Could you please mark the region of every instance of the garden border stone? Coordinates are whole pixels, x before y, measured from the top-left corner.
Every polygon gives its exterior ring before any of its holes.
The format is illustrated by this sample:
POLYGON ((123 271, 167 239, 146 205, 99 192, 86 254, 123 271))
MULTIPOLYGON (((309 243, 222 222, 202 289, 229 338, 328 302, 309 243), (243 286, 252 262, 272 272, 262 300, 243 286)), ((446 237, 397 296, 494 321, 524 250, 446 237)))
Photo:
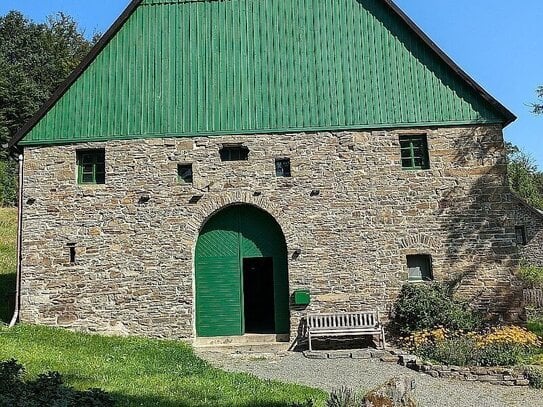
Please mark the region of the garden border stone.
POLYGON ((399 364, 418 372, 424 373, 436 378, 449 378, 467 381, 473 381, 484 382, 497 385, 510 386, 529 386, 530 383, 525 373, 525 369, 518 367, 492 367, 470 366, 465 367, 435 364, 424 361, 413 355, 404 354, 399 356, 399 364))
POLYGON ((313 359, 331 359, 344 358, 361 359, 372 358, 381 360, 383 362, 396 363, 415 371, 429 375, 435 378, 444 378, 461 380, 466 381, 474 381, 505 386, 514 386, 525 387, 530 385, 530 383, 524 367, 503 367, 459 366, 436 364, 422 360, 415 355, 409 354, 397 349, 391 349, 384 351, 369 349, 361 349, 348 352, 344 350, 304 351, 303 354, 306 358, 313 359))

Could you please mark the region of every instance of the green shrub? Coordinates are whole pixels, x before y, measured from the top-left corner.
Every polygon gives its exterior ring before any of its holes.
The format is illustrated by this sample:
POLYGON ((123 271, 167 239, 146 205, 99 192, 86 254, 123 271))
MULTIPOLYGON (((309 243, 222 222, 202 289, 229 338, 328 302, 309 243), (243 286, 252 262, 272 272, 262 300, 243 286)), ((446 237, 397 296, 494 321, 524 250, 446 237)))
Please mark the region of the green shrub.
POLYGON ((519 269, 517 273, 518 277, 526 288, 543 288, 543 267, 535 266, 534 265, 522 264, 519 269))
POLYGON ((100 407, 109 407, 114 405, 113 399, 106 393, 98 389, 91 389, 87 391, 77 391, 70 387, 64 385, 61 375, 56 372, 50 372, 39 375, 37 379, 25 382, 23 379, 24 368, 13 359, 5 362, 0 362, 0 406, 19 406, 23 407, 27 406, 100 407))
POLYGON ((509 343, 493 343, 476 350, 475 354, 477 364, 481 366, 514 366, 524 363, 537 352, 536 348, 524 346, 519 344, 509 343))
POLYGON ((363 402, 362 398, 358 397, 354 391, 346 387, 342 387, 341 389, 336 390, 331 393, 329 398, 326 404, 327 407, 363 407, 363 402))
POLYGON ((542 315, 537 317, 529 318, 527 322, 527 329, 540 337, 543 337, 543 319, 542 315))
POLYGON ((7 160, 2 158, 0 161, 0 206, 4 207, 8 206, 12 206, 16 205, 17 197, 17 170, 16 163, 11 160, 7 160))
POLYGON ((391 328, 401 335, 408 335, 414 332, 441 326, 454 330, 476 330, 481 324, 481 319, 479 315, 468 307, 465 303, 453 298, 452 292, 446 285, 438 283, 430 284, 407 284, 403 286, 399 297, 394 306, 391 328))
POLYGON ((543 389, 543 368, 535 366, 530 366, 526 368, 525 373, 526 376, 529 381, 531 386, 538 389, 543 389))
POLYGON ((474 357, 473 351, 475 347, 475 343, 473 339, 462 337, 458 337, 456 338, 449 338, 435 343, 429 342, 423 344, 416 349, 415 353, 423 359, 445 364, 457 366, 462 366, 475 365, 476 361, 474 357))

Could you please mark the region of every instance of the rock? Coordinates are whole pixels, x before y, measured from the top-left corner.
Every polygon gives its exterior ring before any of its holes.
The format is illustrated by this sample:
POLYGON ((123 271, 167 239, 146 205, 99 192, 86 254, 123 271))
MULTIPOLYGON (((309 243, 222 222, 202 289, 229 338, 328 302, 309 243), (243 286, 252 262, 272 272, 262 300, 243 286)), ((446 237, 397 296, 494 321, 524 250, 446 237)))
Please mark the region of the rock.
POLYGON ((359 350, 357 351, 353 351, 351 355, 352 358, 355 359, 367 359, 371 358, 371 353, 367 350, 359 350))
POLYGON ((380 358, 389 354, 385 351, 381 350, 370 350, 371 357, 374 358, 380 358))
POLYGON ((351 352, 347 351, 331 351, 327 354, 330 359, 334 359, 351 358, 351 352))
POLYGON ((407 366, 411 364, 416 364, 417 362, 417 357, 413 355, 404 354, 399 356, 399 364, 401 364, 403 366, 407 366))
POLYGON ((380 359, 382 362, 397 363, 398 361, 398 356, 390 355, 383 355, 385 356, 381 356, 380 359))
POLYGON ((328 358, 328 354, 325 352, 308 351, 304 351, 303 354, 306 358, 311 359, 326 359, 328 358))
POLYGON ((394 378, 383 385, 367 393, 364 399, 364 407, 417 407, 418 403, 414 399, 412 391, 415 387, 415 381, 410 379, 394 378))

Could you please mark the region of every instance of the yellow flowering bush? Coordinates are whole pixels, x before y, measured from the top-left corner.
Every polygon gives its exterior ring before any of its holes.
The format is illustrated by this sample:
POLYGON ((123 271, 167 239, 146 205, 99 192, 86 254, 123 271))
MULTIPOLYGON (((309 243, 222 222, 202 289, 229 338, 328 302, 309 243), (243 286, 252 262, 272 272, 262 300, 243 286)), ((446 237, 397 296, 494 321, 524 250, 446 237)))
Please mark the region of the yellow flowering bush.
POLYGON ((529 347, 541 347, 541 342, 535 334, 523 328, 516 326, 506 326, 493 328, 489 332, 477 335, 474 336, 478 348, 482 348, 494 344, 512 344, 523 345, 529 347))
POLYGON ((442 341, 446 340, 449 336, 449 332, 446 328, 438 327, 434 329, 428 329, 416 332, 411 335, 411 336, 404 338, 404 344, 411 349, 416 349, 420 347, 429 343, 433 343, 442 341))
POLYGON ((452 331, 442 327, 419 331, 404 339, 404 346, 424 358, 446 364, 457 365, 507 366, 522 363, 542 351, 542 342, 536 335, 525 329, 517 326, 500 326, 481 332, 452 331))

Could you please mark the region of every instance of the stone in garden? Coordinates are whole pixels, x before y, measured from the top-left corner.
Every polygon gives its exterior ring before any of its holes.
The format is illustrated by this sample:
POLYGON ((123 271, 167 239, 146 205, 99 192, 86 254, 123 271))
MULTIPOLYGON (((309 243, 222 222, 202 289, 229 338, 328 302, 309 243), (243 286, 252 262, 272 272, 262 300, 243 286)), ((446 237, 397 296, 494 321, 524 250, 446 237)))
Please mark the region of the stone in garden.
POLYGON ((325 352, 319 351, 321 352, 315 351, 304 351, 303 354, 306 358, 311 359, 326 359, 328 358, 328 354, 325 352))
POLYGON ((328 357, 331 359, 338 359, 347 358, 351 358, 351 352, 347 351, 332 351, 328 353, 328 357))
POLYGON ((353 351, 351 357, 354 359, 367 359, 371 358, 371 354, 369 350, 360 350, 356 351, 353 351))
POLYGON ((405 354, 399 356, 399 363, 403 366, 407 366, 410 364, 416 364, 417 362, 417 358, 415 355, 411 355, 405 354))
POLYGON ((400 378, 393 378, 383 385, 367 393, 364 399, 364 407, 417 407, 418 405, 413 395, 413 390, 415 387, 415 381, 410 379, 400 378))
POLYGON ((397 363, 398 361, 398 356, 392 355, 386 355, 386 354, 382 356, 381 355, 380 359, 382 362, 397 363))

